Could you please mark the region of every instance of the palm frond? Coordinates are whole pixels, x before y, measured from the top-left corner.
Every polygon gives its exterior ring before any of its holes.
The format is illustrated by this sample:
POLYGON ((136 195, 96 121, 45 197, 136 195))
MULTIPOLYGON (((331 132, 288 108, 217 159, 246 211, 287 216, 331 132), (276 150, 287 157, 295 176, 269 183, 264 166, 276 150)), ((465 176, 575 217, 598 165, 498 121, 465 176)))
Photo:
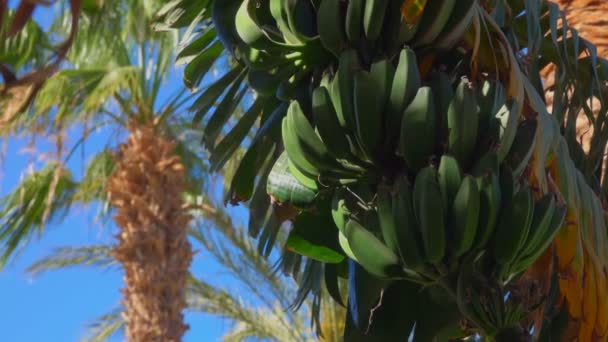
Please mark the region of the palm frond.
POLYGON ((122 309, 117 308, 106 314, 97 318, 93 323, 89 324, 89 328, 88 335, 79 341, 83 342, 102 342, 106 341, 111 337, 122 333, 126 324, 121 315, 122 309))
POLYGON ((20 245, 36 234, 41 234, 46 223, 67 213, 72 203, 73 195, 76 185, 68 170, 55 163, 51 163, 41 170, 28 175, 14 190, 0 201, 0 240, 0 268, 2 268, 20 245))
POLYGON ((206 213, 191 232, 191 236, 206 248, 208 252, 237 279, 255 296, 267 305, 277 301, 286 307, 290 304, 290 291, 285 280, 280 278, 274 271, 268 261, 259 253, 244 229, 235 227, 228 213, 220 207, 213 212, 206 213))
POLYGON ((96 200, 106 201, 107 194, 104 188, 106 181, 113 171, 115 164, 112 153, 108 150, 105 150, 95 155, 88 165, 84 175, 74 195, 74 199, 82 203, 89 203, 96 200))
POLYGON ((250 334, 249 337, 254 337, 279 341, 306 341, 312 334, 305 327, 305 323, 301 321, 302 317, 298 320, 287 319, 284 308, 278 303, 270 307, 261 308, 249 305, 239 298, 222 289, 213 286, 199 279, 191 278, 189 283, 187 295, 190 310, 195 311, 209 313, 221 316, 237 322, 242 326, 241 332, 246 331, 250 334))
POLYGON ((73 247, 69 246, 56 248, 48 255, 38 260, 27 268, 28 273, 35 276, 45 272, 72 267, 82 266, 84 267, 93 266, 103 268, 119 264, 110 254, 112 248, 108 245, 96 245, 92 246, 73 247))

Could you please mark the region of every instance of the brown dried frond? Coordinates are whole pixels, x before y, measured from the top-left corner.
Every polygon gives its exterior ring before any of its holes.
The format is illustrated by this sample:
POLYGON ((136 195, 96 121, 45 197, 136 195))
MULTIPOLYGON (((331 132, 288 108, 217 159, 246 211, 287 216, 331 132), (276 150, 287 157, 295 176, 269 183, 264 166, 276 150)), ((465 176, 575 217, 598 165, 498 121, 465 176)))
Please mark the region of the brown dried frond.
POLYGON ((108 190, 112 204, 117 210, 115 221, 121 230, 117 237, 119 241, 112 254, 123 264, 125 273, 124 280, 126 284, 123 303, 126 309, 123 314, 127 323, 126 336, 129 341, 179 341, 188 328, 183 321, 182 310, 186 307, 185 292, 187 273, 192 257, 192 249, 187 237, 187 225, 191 218, 187 213, 181 196, 184 189, 185 178, 184 167, 179 157, 173 153, 175 144, 161 136, 152 126, 141 126, 132 123, 127 143, 120 145, 115 172, 108 182, 108 190))

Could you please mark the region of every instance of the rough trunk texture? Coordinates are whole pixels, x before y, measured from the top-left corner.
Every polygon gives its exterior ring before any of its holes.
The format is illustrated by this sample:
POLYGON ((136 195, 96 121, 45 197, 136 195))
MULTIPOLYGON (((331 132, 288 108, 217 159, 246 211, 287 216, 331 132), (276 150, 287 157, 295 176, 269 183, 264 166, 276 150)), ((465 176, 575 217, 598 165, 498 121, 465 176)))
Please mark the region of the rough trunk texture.
POLYGON ((118 153, 116 170, 108 184, 111 203, 117 210, 115 221, 120 229, 118 244, 113 250, 113 254, 122 264, 124 271, 124 281, 127 287, 123 289, 125 311, 123 315, 127 323, 126 332, 127 340, 133 342, 167 342, 180 341, 188 326, 184 323, 182 312, 186 305, 185 296, 185 288, 188 270, 192 257, 191 245, 187 239, 187 225, 191 218, 185 211, 181 195, 184 189, 184 167, 179 157, 173 154, 174 144, 158 134, 152 126, 140 126, 136 124, 130 127, 130 135, 126 143, 121 145, 118 153))

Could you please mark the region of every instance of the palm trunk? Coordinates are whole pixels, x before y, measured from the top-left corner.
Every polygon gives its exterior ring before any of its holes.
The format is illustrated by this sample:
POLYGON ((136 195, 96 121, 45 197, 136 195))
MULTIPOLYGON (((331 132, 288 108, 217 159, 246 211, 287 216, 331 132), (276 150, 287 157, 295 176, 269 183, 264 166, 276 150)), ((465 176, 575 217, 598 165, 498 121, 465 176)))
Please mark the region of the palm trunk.
POLYGON ((117 244, 112 253, 123 265, 126 288, 122 291, 124 296, 123 303, 125 309, 123 315, 127 323, 126 334, 127 340, 132 342, 167 341, 180 341, 188 327, 184 322, 182 312, 186 305, 185 296, 185 288, 188 270, 192 257, 191 245, 187 239, 187 225, 191 218, 184 210, 181 195, 184 189, 184 167, 179 158, 173 152, 174 144, 158 134, 153 127, 135 124, 130 126, 130 135, 126 143, 120 146, 115 172, 108 182, 108 190, 112 204, 117 210, 115 221, 120 230, 117 244))

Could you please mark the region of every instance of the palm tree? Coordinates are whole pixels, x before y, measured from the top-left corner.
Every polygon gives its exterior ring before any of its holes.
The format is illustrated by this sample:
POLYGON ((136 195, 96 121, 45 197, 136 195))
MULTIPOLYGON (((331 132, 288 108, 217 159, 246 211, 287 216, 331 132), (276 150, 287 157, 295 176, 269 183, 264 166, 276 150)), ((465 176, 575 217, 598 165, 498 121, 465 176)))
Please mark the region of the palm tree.
MULTIPOLYGON (((229 212, 221 206, 215 206, 208 203, 203 211, 197 212, 190 233, 192 240, 202 249, 197 255, 208 263, 212 260, 220 265, 220 269, 214 272, 220 275, 219 279, 214 275, 215 281, 205 280, 213 278, 208 273, 189 274, 186 288, 187 310, 194 313, 206 313, 223 318, 232 323, 232 328, 225 332, 222 341, 242 341, 252 338, 276 341, 309 341, 316 340, 316 333, 308 325, 308 316, 313 303, 310 299, 305 302, 302 310, 296 311, 283 309, 291 303, 291 299, 296 293, 295 280, 276 273, 268 260, 259 254, 252 240, 243 228, 235 225, 229 212), (224 285, 228 279, 236 279, 238 283, 226 289, 224 285), (243 297, 239 293, 249 293, 243 297)), ((39 275, 45 272, 59 270, 69 267, 84 267, 115 268, 119 263, 112 255, 112 246, 105 245, 78 247, 60 247, 28 268, 31 275, 39 275)), ((320 330, 323 341, 340 341, 343 327, 344 308, 331 301, 326 293, 322 296, 325 303, 322 314, 323 322, 320 330)), ((90 334, 83 340, 88 341, 103 341, 113 335, 124 333, 125 321, 120 314, 120 308, 96 319, 90 326, 90 334)))
MULTIPOLYGON (((119 243, 113 248, 112 255, 121 262, 125 273, 124 318, 128 323, 126 337, 132 341, 164 340, 179 341, 187 329, 181 313, 185 305, 185 290, 192 251, 187 237, 188 209, 183 206, 183 196, 188 187, 195 189, 201 185, 201 161, 176 141, 174 130, 182 124, 179 115, 185 105, 183 89, 167 96, 160 92, 171 71, 175 38, 173 34, 155 32, 151 26, 156 12, 162 2, 136 1, 105 2, 103 8, 91 9, 80 18, 78 35, 68 56, 68 65, 48 80, 36 97, 30 111, 13 117, 0 128, 4 136, 26 133, 41 137, 46 135, 55 140, 57 151, 56 160, 51 161, 41 170, 30 175, 2 201, 3 222, 0 231, 0 239, 3 243, 1 260, 3 265, 20 243, 35 232, 41 232, 46 222, 61 215, 73 205, 96 201, 107 202, 114 210, 114 222, 122 229, 117 237, 119 243), (86 144, 90 128, 113 130, 120 136, 128 133, 127 141, 119 146, 111 146, 95 156, 82 180, 75 180, 64 165, 79 145, 86 144), (66 133, 76 127, 84 127, 82 136, 71 148, 66 140, 66 133)), ((70 40, 76 23, 67 16, 58 15, 54 28, 58 33, 69 33, 70 40)))

